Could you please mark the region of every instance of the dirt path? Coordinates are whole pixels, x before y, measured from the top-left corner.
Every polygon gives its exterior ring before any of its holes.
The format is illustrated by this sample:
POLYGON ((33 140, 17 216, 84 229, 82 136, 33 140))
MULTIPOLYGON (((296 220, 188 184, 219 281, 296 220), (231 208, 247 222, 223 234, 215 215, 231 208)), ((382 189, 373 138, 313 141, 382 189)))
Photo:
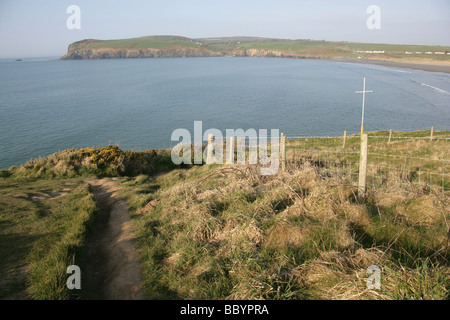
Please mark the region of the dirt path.
POLYGON ((99 213, 95 225, 87 242, 86 251, 81 264, 81 299, 117 300, 144 299, 142 285, 142 271, 133 244, 134 234, 126 202, 118 197, 117 192, 120 188, 114 180, 105 178, 103 179, 91 179, 85 182, 90 184, 93 194, 99 208, 99 213))

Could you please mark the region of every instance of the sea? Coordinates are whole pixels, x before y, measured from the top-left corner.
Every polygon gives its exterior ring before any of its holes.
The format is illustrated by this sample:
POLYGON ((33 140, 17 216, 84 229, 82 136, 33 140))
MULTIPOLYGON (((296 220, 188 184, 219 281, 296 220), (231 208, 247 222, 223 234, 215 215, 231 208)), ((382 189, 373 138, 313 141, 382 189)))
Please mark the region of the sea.
POLYGON ((363 90, 363 78, 367 78, 365 98, 364 131, 389 130, 413 131, 418 130, 450 130, 450 74, 364 64, 300 59, 229 57, 89 60, 60 60, 56 57, 27 59, 0 59, 0 169, 21 165, 33 158, 43 157, 63 149, 100 146, 115 144, 125 150, 138 150, 168 148, 178 144, 170 138, 175 129, 186 129, 193 134, 195 121, 202 121, 202 130, 213 128, 221 130, 225 134, 226 129, 277 129, 289 136, 342 136, 345 129, 348 134, 359 132, 361 127, 363 94, 354 92, 363 90))

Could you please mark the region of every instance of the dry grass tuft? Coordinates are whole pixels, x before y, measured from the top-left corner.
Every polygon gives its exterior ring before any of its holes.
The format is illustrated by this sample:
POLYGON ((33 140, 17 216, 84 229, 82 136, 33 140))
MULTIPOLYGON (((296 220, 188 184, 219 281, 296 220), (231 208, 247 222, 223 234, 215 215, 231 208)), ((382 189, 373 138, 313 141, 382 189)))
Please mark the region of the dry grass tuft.
POLYGON ((278 248, 283 248, 288 246, 298 248, 300 248, 302 242, 307 234, 307 231, 291 223, 284 219, 278 219, 276 224, 272 228, 268 230, 268 234, 267 238, 265 242, 265 246, 272 246, 278 248))

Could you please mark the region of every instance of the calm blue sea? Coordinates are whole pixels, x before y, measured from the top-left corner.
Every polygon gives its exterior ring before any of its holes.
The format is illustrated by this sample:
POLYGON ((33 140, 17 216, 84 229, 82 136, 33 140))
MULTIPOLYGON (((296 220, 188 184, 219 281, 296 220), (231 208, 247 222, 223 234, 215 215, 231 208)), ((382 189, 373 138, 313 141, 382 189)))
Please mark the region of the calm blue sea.
POLYGON ((450 130, 450 74, 327 61, 262 58, 184 58, 62 61, 53 59, 0 60, 0 168, 23 164, 29 159, 47 155, 66 148, 96 146, 118 143, 122 149, 166 148, 175 145, 171 140, 171 132, 179 127, 193 131, 194 120, 203 120, 203 130, 210 128, 224 129, 278 129, 290 136, 341 136, 345 130, 353 134, 360 131, 362 95, 354 92, 362 89, 363 77, 367 77, 365 89, 375 91, 366 95, 365 131, 386 129, 403 130, 430 129, 431 125, 437 130, 450 130))

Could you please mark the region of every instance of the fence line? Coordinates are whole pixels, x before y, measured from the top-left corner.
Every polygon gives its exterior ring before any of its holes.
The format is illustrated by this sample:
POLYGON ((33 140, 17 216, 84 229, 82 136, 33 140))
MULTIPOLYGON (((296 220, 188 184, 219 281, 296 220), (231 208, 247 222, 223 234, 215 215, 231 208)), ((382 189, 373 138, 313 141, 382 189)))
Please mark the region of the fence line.
MULTIPOLYGON (((369 136, 366 132, 362 135, 347 136, 346 130, 343 137, 328 137, 333 139, 333 148, 342 148, 341 151, 335 150, 319 149, 314 143, 303 145, 293 144, 286 149, 286 140, 293 137, 281 133, 281 140, 279 145, 280 157, 280 171, 288 171, 293 167, 299 167, 308 163, 314 166, 325 176, 333 176, 347 180, 358 187, 358 193, 363 195, 368 187, 382 186, 394 180, 400 183, 404 182, 409 184, 430 187, 436 186, 440 187, 443 193, 450 190, 450 174, 445 172, 435 172, 420 168, 426 165, 423 161, 438 163, 442 163, 445 171, 450 159, 436 159, 394 154, 371 152, 367 151, 367 146, 378 148, 379 144, 368 144, 368 140, 372 138, 388 138, 389 140, 397 138, 414 139, 418 138, 423 139, 437 140, 433 135, 433 130, 430 137, 392 137, 390 129, 390 136, 369 136), (344 150, 347 138, 359 138, 362 142, 360 152, 344 150), (386 157, 389 165, 367 163, 369 157, 386 157), (391 166, 392 162, 399 165, 399 161, 389 161, 393 158, 404 159, 404 164, 400 163, 399 167, 391 166), (358 155, 361 162, 355 162, 358 155), (339 159, 333 159, 332 153, 339 159), (343 145, 338 141, 343 138, 343 145), (415 160, 407 163, 407 159, 415 160), (351 161, 345 156, 350 156, 351 161)), ((214 138, 210 133, 208 137, 207 158, 213 158, 212 149, 214 138)), ((356 150, 354 145, 347 150, 356 150)), ((234 155, 230 154, 226 156, 234 159, 234 155)), ((270 145, 271 139, 266 138, 270 145)), ((443 166, 439 164, 439 171, 443 166)), ((315 138, 325 138, 323 137, 311 137, 315 138)), ((234 153, 234 142, 232 150, 234 153)), ((446 140, 450 138, 441 138, 446 140)))
MULTIPOLYGON (((389 131, 389 135, 386 136, 372 135, 368 131, 369 138, 389 139, 389 144, 392 139, 400 139, 423 140, 450 140, 450 136, 445 135, 443 136, 434 136, 434 128, 432 125, 430 135, 431 136, 415 137, 393 136, 393 132, 391 128, 389 131)), ((303 139, 324 138, 340 138, 343 136, 335 136, 319 135, 311 136, 299 134, 294 134, 290 135, 287 135, 286 138, 291 139, 298 139, 305 138, 303 139)), ((361 136, 357 133, 348 135, 346 129, 343 134, 344 139, 349 138, 358 138, 361 136)))
MULTIPOLYGON (((430 140, 430 137, 396 137, 392 136, 391 139, 403 139, 420 140, 430 140)), ((450 140, 450 137, 433 137, 432 140, 450 140)), ((389 139, 389 136, 370 136, 369 134, 369 138, 380 138, 389 139)))
MULTIPOLYGON (((372 168, 381 168, 390 170, 394 171, 413 172, 420 172, 420 174, 429 174, 441 176, 442 175, 450 177, 450 173, 435 172, 422 170, 418 169, 409 169, 396 167, 392 167, 383 165, 375 164, 368 163, 368 166, 372 168)), ((324 164, 325 166, 330 163, 335 165, 335 167, 339 165, 353 165, 358 167, 359 163, 357 162, 342 161, 330 160, 318 158, 312 158, 300 157, 299 161, 300 160, 311 162, 315 163, 319 165, 324 164)), ((288 156, 287 163, 292 164, 296 162, 296 158, 291 158, 290 160, 288 156)))
MULTIPOLYGON (((393 157, 411 159, 418 160, 433 161, 446 162, 450 162, 450 160, 448 159, 437 159, 425 158, 408 156, 396 155, 389 154, 371 153, 369 151, 368 155, 382 156, 387 157, 393 157)), ((313 151, 326 153, 347 154, 357 155, 361 154, 359 152, 339 151, 335 151, 319 149, 310 148, 308 149, 296 149, 292 148, 289 150, 302 151, 308 151, 306 152, 313 151)))
MULTIPOLYGON (((358 186, 359 193, 363 193, 367 187, 381 186, 392 180, 393 178, 399 182, 405 182, 416 185, 423 186, 440 186, 443 193, 450 189, 450 184, 445 182, 450 180, 450 174, 441 172, 434 172, 425 170, 421 170, 420 166, 416 168, 406 168, 406 159, 425 161, 441 162, 445 163, 445 168, 450 161, 449 159, 437 159, 382 153, 372 152, 367 153, 367 157, 385 157, 389 159, 396 158, 405 160, 405 167, 394 167, 369 163, 365 165, 362 156, 360 163, 346 161, 345 156, 349 155, 354 156, 361 155, 362 148, 360 152, 344 151, 337 151, 318 149, 313 143, 311 148, 296 148, 295 145, 288 149, 291 151, 287 159, 287 163, 297 167, 302 165, 306 162, 310 162, 320 171, 324 172, 328 175, 331 171, 335 176, 349 178, 353 185, 358 186), (329 154, 344 155, 344 160, 329 160, 329 154), (363 167, 363 171, 359 170, 363 167), (316 155, 312 154, 319 153, 316 155)), ((345 149, 346 139, 355 137, 361 139, 362 136, 347 136, 344 130, 343 143, 342 149, 345 149)), ((369 136, 369 138, 379 137, 392 139, 392 133, 390 137, 378 136, 369 136)), ((420 138, 424 139, 437 140, 432 136, 420 138)), ((409 138, 407 137, 396 137, 399 138, 409 138)), ((335 143, 336 137, 333 137, 335 143)), ((285 149, 287 147, 281 146, 285 149)))
MULTIPOLYGON (((372 164, 367 163, 367 181, 366 186, 369 187, 381 186, 393 181, 408 183, 413 185, 426 186, 439 186, 443 192, 450 190, 450 174, 446 173, 409 169, 372 164)), ((359 168, 359 163, 355 162, 346 162, 309 157, 302 157, 299 159, 287 159, 287 169, 301 167, 308 163, 316 168, 320 172, 340 178, 348 178, 356 188, 358 184, 359 168)))
MULTIPOLYGON (((376 164, 372 164, 368 163, 368 166, 372 168, 379 168, 386 169, 394 171, 410 172, 420 172, 420 174, 428 174, 442 176, 442 175, 450 177, 450 173, 449 173, 426 171, 418 169, 410 169, 380 165, 376 164)), ((306 162, 312 162, 317 164, 318 166, 330 164, 334 164, 336 168, 339 165, 353 165, 357 167, 360 164, 356 162, 340 161, 330 160, 318 158, 310 158, 302 157, 299 160, 306 162)), ((286 162, 292 164, 296 162, 295 159, 290 159, 288 158, 286 162)), ((303 164, 303 162, 300 163, 303 164)))
MULTIPOLYGON (((291 135, 285 137, 288 139, 341 139, 345 136, 304 136, 300 135, 296 136, 289 136, 291 135)), ((391 137, 392 140, 397 139, 419 140, 430 140, 430 137, 391 137)), ((369 135, 369 138, 384 139, 389 139, 389 136, 373 136, 369 135)), ((433 137, 432 140, 450 140, 450 137, 433 137)), ((361 137, 357 135, 349 135, 347 133, 346 138, 346 139, 359 138, 361 137)))

